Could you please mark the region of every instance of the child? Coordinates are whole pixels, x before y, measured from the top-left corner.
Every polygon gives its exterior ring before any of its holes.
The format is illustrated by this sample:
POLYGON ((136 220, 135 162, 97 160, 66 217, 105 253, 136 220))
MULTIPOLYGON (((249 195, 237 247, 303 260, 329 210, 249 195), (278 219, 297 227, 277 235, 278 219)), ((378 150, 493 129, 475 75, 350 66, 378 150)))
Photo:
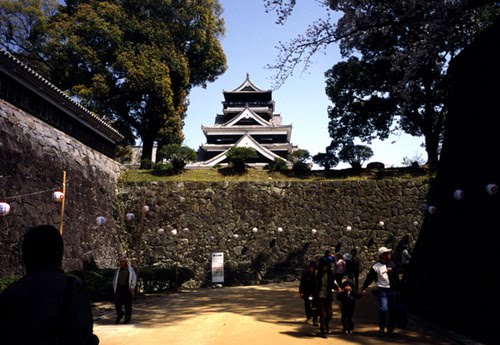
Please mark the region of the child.
POLYGON ((343 284, 343 291, 337 294, 337 300, 341 302, 341 318, 343 329, 343 333, 353 335, 354 324, 353 319, 356 301, 356 299, 360 299, 362 297, 361 293, 353 291, 353 282, 347 279, 343 284))

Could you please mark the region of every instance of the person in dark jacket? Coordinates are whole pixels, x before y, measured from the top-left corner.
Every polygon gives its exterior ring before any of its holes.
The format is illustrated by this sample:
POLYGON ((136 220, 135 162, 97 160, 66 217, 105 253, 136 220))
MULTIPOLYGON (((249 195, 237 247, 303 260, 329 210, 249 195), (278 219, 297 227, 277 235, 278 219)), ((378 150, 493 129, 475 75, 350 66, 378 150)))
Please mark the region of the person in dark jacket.
POLYGON ((315 283, 314 298, 317 299, 318 307, 318 313, 320 321, 320 330, 322 338, 327 338, 329 331, 329 324, 333 316, 333 310, 332 306, 333 300, 333 289, 340 291, 340 288, 336 285, 331 266, 333 265, 329 260, 321 259, 318 266, 318 272, 316 276, 315 283))
POLYGON ((399 276, 396 268, 396 264, 391 260, 391 249, 382 246, 378 251, 379 261, 373 265, 368 273, 362 288, 362 294, 366 296, 366 288, 374 281, 376 281, 377 286, 379 310, 379 336, 384 336, 384 332, 387 327, 387 336, 394 336, 394 332, 396 320, 396 299, 399 286, 399 276))
POLYGON ((337 299, 341 304, 341 320, 343 329, 343 333, 351 335, 353 334, 354 326, 354 314, 356 302, 356 299, 360 299, 362 296, 362 294, 353 290, 354 283, 349 279, 343 282, 342 292, 337 293, 337 299))
POLYGON ((313 325, 317 326, 317 317, 318 319, 316 301, 314 298, 314 287, 315 277, 317 273, 317 265, 315 261, 311 261, 308 267, 302 274, 299 287, 299 293, 301 298, 303 298, 306 316, 306 323, 310 323, 312 318, 313 325))
POLYGON ((26 269, 26 275, 3 291, 0 295, 0 339, 2 344, 17 345, 42 345, 65 344, 79 345, 90 344, 98 344, 99 340, 93 333, 93 319, 89 295, 83 284, 78 280, 68 276, 61 270, 63 253, 63 239, 58 230, 52 226, 42 225, 28 230, 24 237, 22 248, 23 259, 26 269))

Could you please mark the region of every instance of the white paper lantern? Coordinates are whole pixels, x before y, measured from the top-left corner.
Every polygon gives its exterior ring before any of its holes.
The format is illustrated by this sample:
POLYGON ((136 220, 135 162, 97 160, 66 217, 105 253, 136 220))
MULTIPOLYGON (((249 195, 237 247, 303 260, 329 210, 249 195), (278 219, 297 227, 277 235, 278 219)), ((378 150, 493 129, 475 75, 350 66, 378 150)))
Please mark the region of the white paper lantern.
POLYGON ((419 224, 419 222, 418 221, 414 221, 413 224, 414 226, 418 226, 419 224))
POLYGON ((182 244, 183 243, 184 245, 188 245, 189 244, 189 240, 185 238, 184 238, 180 240, 182 244))
POLYGON ((145 205, 142 207, 142 212, 144 213, 148 213, 150 209, 149 206, 145 205))
POLYGON ((346 231, 351 231, 352 229, 352 227, 350 226, 346 226, 346 231))
POLYGON ((277 230, 279 233, 283 232, 283 228, 282 227, 278 227, 277 230))
POLYGON ((159 234, 163 234, 164 233, 164 229, 163 228, 159 228, 158 231, 159 234))
POLYGON ((183 228, 182 231, 186 233, 190 232, 189 231, 189 228, 185 227, 187 228, 183 228))
POLYGON ((52 200, 55 202, 62 202, 62 201, 64 198, 64 194, 60 191, 57 191, 53 192, 52 196, 52 200))
POLYGON ((436 214, 437 210, 437 208, 436 207, 431 205, 432 206, 429 206, 427 210, 429 214, 433 215, 436 214))
POLYGON ((106 218, 102 216, 98 216, 97 218, 96 216, 96 221, 97 225, 101 226, 105 225, 106 221, 106 218))
POLYGON ((489 184, 486 186, 486 190, 489 195, 493 195, 497 194, 498 190, 498 186, 495 184, 489 184))
POLYGON ((4 202, 0 202, 0 216, 5 216, 9 214, 10 210, 10 205, 8 203, 4 202))
POLYGON ((459 189, 457 190, 455 190, 453 194, 454 199, 458 200, 462 200, 464 197, 464 191, 459 189))
POLYGON ((233 237, 234 239, 238 239, 239 237, 239 235, 238 234, 234 234, 233 237))
POLYGON ((385 223, 383 221, 379 221, 378 225, 381 227, 384 227, 385 223))
POLYGON ((212 241, 216 240, 215 239, 215 236, 212 235, 208 238, 212 241))
POLYGON ((133 221, 135 220, 135 216, 134 213, 127 213, 126 216, 126 220, 129 221, 133 221))
POLYGON ((173 235, 177 235, 177 231, 178 230, 174 229, 172 230, 171 231, 172 236, 173 235))
POLYGON ((311 233, 313 236, 317 234, 317 229, 313 229, 312 228, 311 233))
POLYGON ((259 232, 258 231, 258 229, 259 228, 256 227, 252 228, 252 232, 255 233, 259 232))

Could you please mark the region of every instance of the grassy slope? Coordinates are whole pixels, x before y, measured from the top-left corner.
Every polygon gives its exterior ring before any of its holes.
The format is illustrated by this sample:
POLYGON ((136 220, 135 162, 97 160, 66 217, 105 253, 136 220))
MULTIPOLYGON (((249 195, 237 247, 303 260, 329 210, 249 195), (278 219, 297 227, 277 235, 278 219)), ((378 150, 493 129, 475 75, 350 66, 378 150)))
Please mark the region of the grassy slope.
POLYGON ((260 169, 249 169, 245 174, 233 174, 226 172, 213 169, 207 170, 185 170, 182 174, 171 176, 157 176, 153 174, 151 170, 140 170, 132 169, 125 171, 121 178, 122 182, 140 182, 163 181, 187 181, 210 182, 233 181, 288 181, 297 182, 330 181, 350 179, 369 179, 392 178, 404 178, 431 177, 432 173, 423 168, 416 170, 412 170, 408 168, 392 168, 381 171, 364 169, 359 172, 354 172, 349 169, 343 170, 334 170, 327 173, 326 175, 324 171, 312 171, 309 176, 301 177, 294 176, 291 172, 286 174, 278 173, 273 173, 260 169))

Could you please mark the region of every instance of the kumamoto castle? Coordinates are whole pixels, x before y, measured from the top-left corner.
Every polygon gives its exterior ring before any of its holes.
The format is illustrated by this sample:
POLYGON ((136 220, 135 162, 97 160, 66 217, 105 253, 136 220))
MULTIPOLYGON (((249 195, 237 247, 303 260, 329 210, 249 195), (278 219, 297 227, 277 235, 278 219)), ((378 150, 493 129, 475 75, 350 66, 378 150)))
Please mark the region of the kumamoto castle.
MULTIPOLYGON (((407 289, 415 313, 452 330, 475 336, 482 341, 491 341, 496 310, 494 277, 498 266, 496 235, 500 228, 500 137, 496 120, 500 113, 497 84, 500 79, 499 21, 453 59, 449 69, 449 106, 440 161, 435 175, 409 173, 395 178, 380 171, 367 177, 314 180, 209 181, 163 180, 125 181, 122 177, 127 168, 114 159, 117 145, 122 144, 123 136, 99 115, 90 112, 54 85, 7 52, 0 50, 0 206, 0 278, 23 274, 21 243, 25 230, 33 225, 52 224, 61 229, 65 243, 63 267, 66 271, 91 272, 116 268, 116 258, 126 253, 134 267, 140 268, 140 279, 146 285, 146 273, 157 268, 175 268, 175 285, 180 271, 187 277, 179 283, 185 288, 212 287, 211 255, 223 252, 224 285, 251 285, 297 281, 306 265, 329 248, 343 254, 356 249, 365 273, 371 266, 378 247, 392 248, 397 258, 407 245, 413 250, 407 289), (51 197, 64 189, 64 203, 51 197)), ((258 88, 248 77, 234 90, 223 92, 222 113, 216 115, 214 124, 201 126, 207 142, 199 148, 199 160, 189 166, 194 169, 216 169, 227 162, 226 152, 233 146, 254 148, 259 156, 249 163, 258 169, 280 157, 290 166, 287 156, 298 148, 291 143, 292 124, 282 124, 282 115, 276 114, 272 91, 258 88)))
POLYGON ((202 126, 203 132, 207 139, 207 143, 200 147, 200 161, 192 167, 212 167, 218 164, 227 163, 226 154, 230 147, 234 146, 241 147, 249 147, 256 150, 258 157, 248 162, 252 166, 264 166, 278 158, 285 160, 287 164, 292 165, 287 161, 289 153, 298 148, 290 143, 292 125, 283 125, 281 114, 274 114, 275 104, 272 98, 272 90, 261 90, 251 82, 248 73, 246 79, 239 87, 231 91, 224 91, 223 113, 216 116, 214 126, 202 126))

